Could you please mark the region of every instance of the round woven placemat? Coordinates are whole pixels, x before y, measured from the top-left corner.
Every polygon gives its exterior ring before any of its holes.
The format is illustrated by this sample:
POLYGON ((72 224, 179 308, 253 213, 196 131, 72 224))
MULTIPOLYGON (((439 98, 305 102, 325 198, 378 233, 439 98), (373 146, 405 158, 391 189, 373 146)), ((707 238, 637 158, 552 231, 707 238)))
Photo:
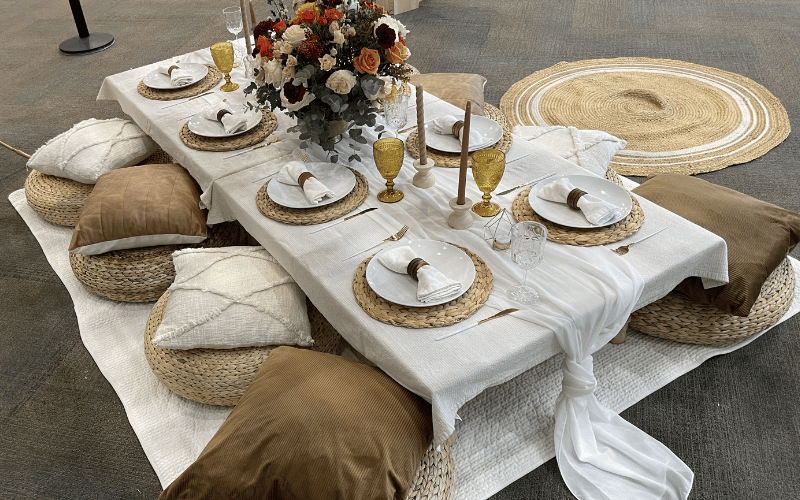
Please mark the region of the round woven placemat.
POLYGON ((207 75, 197 83, 177 89, 156 89, 148 87, 141 80, 137 86, 137 90, 139 94, 148 99, 166 101, 192 97, 211 89, 223 78, 223 75, 215 66, 207 64, 209 70, 207 75))
MULTIPOLYGON (((460 153, 449 153, 440 151, 427 147, 427 156, 435 161, 437 167, 443 167, 456 168, 460 167, 460 153)), ((406 140, 406 148, 409 154, 415 159, 419 159, 419 150, 417 145, 418 135, 417 129, 411 132, 406 140)), ((512 134, 506 129, 503 129, 503 136, 500 141, 490 147, 505 153, 509 150, 513 142, 512 134)), ((468 154, 471 166, 472 153, 468 154)))
POLYGON ((392 303, 378 296, 370 287, 366 279, 366 268, 372 256, 363 261, 356 270, 353 279, 353 292, 358 303, 370 316, 379 321, 396 326, 401 326, 409 328, 433 328, 451 325, 466 319, 483 306, 491 291, 493 284, 493 279, 491 271, 482 259, 470 251, 457 245, 453 245, 464 251, 472 260, 476 269, 476 276, 474 282, 466 292, 456 299, 440 305, 425 307, 408 307, 392 303))
POLYGON ((547 220, 535 213, 529 203, 528 197, 533 185, 520 192, 514 199, 512 203, 512 213, 517 221, 533 221, 538 222, 546 226, 548 230, 547 239, 559 243, 576 246, 589 246, 602 245, 622 240, 639 230, 644 221, 644 214, 636 199, 632 196, 632 211, 625 219, 609 226, 585 229, 565 227, 547 220))
POLYGON ((731 344, 756 334, 775 324, 790 307, 794 296, 795 284, 795 273, 788 257, 773 272, 765 282, 757 299, 748 316, 744 317, 729 315, 711 306, 694 302, 681 294, 674 292, 632 313, 630 327, 645 334, 678 342, 714 346, 722 346, 731 344))
POLYGON ((366 199, 369 189, 368 181, 364 175, 350 168, 356 176, 356 185, 350 193, 339 201, 318 208, 299 209, 284 207, 271 200, 267 192, 267 186, 272 179, 263 185, 256 195, 256 206, 264 216, 284 223, 296 225, 313 225, 331 221, 344 215, 356 208, 366 199))
MULTIPOLYGON (((145 354, 152 371, 165 386, 178 395, 196 402, 212 405, 225 406, 235 406, 272 350, 278 346, 248 347, 229 349, 161 349, 153 346, 152 340, 162 320, 170 293, 166 291, 154 305, 147 322, 144 337, 145 354)), ((315 351, 333 353, 338 347, 339 334, 307 299, 308 314, 311 325, 311 334, 315 341, 311 349, 315 351)))
POLYGON ((257 126, 247 132, 230 137, 225 137, 217 138, 200 136, 190 131, 188 127, 188 122, 184 124, 179 133, 182 142, 187 146, 193 149, 204 151, 212 151, 217 152, 232 151, 255 145, 262 141, 277 128, 277 117, 269 109, 262 109, 263 118, 257 126))
POLYGON ((496 107, 488 103, 484 103, 483 110, 484 108, 484 116, 493 120, 497 122, 505 130, 510 130, 509 122, 504 114, 496 107))
POLYGON ((627 146, 612 159, 612 167, 621 174, 643 176, 659 172, 693 174, 713 171, 755 159, 782 142, 791 130, 787 112, 776 97, 759 84, 743 76, 713 68, 675 60, 640 58, 620 58, 562 62, 533 74, 514 84, 501 99, 500 107, 512 124, 544 126, 560 125, 605 131, 627 141, 627 146))

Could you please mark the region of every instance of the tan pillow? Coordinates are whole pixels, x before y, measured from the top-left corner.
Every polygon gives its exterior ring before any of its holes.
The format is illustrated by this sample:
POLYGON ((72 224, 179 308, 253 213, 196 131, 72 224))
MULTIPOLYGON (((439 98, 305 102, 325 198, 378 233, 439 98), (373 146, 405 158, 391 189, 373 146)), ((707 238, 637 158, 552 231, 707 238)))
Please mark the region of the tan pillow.
POLYGON ((194 463, 161 494, 160 500, 184 498, 230 498, 309 499, 405 500, 424 453, 433 438, 430 405, 395 382, 379 369, 333 355, 283 346, 272 351, 237 405, 194 463))
POLYGON ((94 255, 116 250, 162 245, 199 243, 207 237, 206 211, 199 208, 201 189, 184 168, 174 164, 143 165, 114 170, 100 176, 81 213, 69 247, 70 252, 81 254, 94 255))
POLYGON ((411 75, 409 83, 413 85, 422 85, 425 91, 462 109, 466 108, 466 102, 472 102, 472 114, 484 116, 484 87, 487 80, 483 76, 475 74, 445 73, 430 73, 426 74, 411 75))
POLYGON ((698 302, 713 305, 725 313, 740 316, 747 316, 756 300, 767 277, 784 259, 800 240, 800 215, 791 211, 756 199, 728 188, 712 184, 699 178, 676 174, 657 174, 650 177, 633 192, 722 237, 727 242, 729 284, 704 290, 700 277, 688 277, 675 289, 698 302))

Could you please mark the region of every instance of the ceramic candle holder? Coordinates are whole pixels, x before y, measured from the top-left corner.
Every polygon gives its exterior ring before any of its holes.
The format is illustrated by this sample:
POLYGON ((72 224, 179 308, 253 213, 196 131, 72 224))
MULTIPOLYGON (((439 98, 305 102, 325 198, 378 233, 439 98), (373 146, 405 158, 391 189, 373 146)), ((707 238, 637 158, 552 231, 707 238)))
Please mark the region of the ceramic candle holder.
POLYGON ((412 180, 412 184, 417 187, 425 189, 435 186, 435 177, 432 172, 433 167, 435 166, 435 162, 431 158, 427 158, 427 163, 423 165, 420 164, 420 160, 414 160, 413 165, 417 171, 412 180))

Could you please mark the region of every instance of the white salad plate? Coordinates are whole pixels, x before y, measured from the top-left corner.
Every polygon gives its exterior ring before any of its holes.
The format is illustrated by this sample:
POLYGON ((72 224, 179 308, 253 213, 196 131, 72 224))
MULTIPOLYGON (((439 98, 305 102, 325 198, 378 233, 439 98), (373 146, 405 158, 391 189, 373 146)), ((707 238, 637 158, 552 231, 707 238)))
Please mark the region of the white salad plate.
POLYGON ((235 111, 245 111, 247 118, 247 125, 244 129, 234 134, 227 134, 223 125, 220 121, 214 120, 210 120, 204 117, 202 112, 196 114, 189 119, 188 123, 188 127, 191 132, 200 136, 212 138, 217 138, 232 137, 246 132, 254 128, 260 123, 263 118, 262 113, 257 109, 248 109, 244 106, 230 106, 235 111))
MULTIPOLYGON (((470 144, 469 151, 471 152, 486 148, 491 146, 498 142, 503 136, 503 128, 495 121, 480 115, 472 115, 470 122, 470 126, 473 131, 477 130, 481 135, 483 139, 476 144, 470 144)), ((433 121, 429 121, 425 126, 425 135, 426 145, 439 151, 454 153, 461 153, 461 141, 451 134, 437 134, 434 130, 434 125, 433 121)))
POLYGON ((540 182, 531 189, 529 196, 529 203, 532 209, 540 216, 552 222, 571 228, 590 228, 603 227, 616 223, 628 216, 632 208, 632 200, 630 194, 623 188, 605 179, 593 176, 577 175, 560 175, 540 182), (537 194, 543 187, 566 177, 573 186, 620 208, 617 217, 600 226, 596 226, 587 220, 580 210, 571 209, 564 203, 553 202, 539 198, 537 194))
POLYGON ((340 165, 320 162, 307 164, 307 170, 334 193, 333 198, 327 198, 317 204, 311 204, 306 197, 302 188, 298 185, 290 185, 279 182, 276 175, 267 185, 267 193, 271 200, 283 207, 304 209, 321 207, 335 202, 341 199, 351 192, 356 184, 356 177, 352 170, 340 165))
POLYGON ((374 256, 367 265, 366 274, 367 283, 376 294, 388 301, 400 305, 412 307, 427 307, 446 303, 464 294, 472 284, 476 275, 475 267, 471 258, 462 250, 450 244, 433 240, 419 240, 417 241, 400 241, 383 249, 374 256), (410 246, 417 255, 446 276, 461 283, 461 289, 452 295, 438 300, 424 303, 416 299, 418 283, 408 275, 393 272, 380 263, 378 257, 391 249, 400 246, 410 246))
POLYGON ((177 66, 191 75, 192 79, 191 81, 182 85, 174 85, 171 81, 170 76, 159 72, 155 70, 147 74, 143 79, 143 83, 147 86, 155 89, 166 90, 182 88, 198 82, 206 76, 208 72, 208 66, 198 63, 178 63, 177 66))

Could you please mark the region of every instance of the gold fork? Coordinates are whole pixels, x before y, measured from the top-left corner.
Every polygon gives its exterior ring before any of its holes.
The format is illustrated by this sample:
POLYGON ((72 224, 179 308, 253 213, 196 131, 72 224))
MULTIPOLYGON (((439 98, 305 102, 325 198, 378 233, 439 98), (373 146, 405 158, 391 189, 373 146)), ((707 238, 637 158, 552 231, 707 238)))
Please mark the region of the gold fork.
POLYGON ((382 241, 368 248, 355 253, 342 260, 347 260, 351 258, 364 252, 368 251, 381 245, 386 242, 393 241, 397 241, 401 239, 405 235, 410 226, 404 225, 398 232, 388 237, 382 241))

